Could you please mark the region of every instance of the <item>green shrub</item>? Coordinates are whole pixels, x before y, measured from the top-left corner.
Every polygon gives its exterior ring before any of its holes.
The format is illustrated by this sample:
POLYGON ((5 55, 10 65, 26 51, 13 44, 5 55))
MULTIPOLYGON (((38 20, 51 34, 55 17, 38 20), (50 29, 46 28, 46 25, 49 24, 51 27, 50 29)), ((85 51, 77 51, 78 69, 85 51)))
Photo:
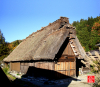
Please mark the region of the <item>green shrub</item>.
POLYGON ((4 73, 7 74, 8 74, 9 67, 8 69, 8 67, 4 67, 6 68, 3 68, 4 73))
POLYGON ((21 74, 16 74, 19 75, 21 74))

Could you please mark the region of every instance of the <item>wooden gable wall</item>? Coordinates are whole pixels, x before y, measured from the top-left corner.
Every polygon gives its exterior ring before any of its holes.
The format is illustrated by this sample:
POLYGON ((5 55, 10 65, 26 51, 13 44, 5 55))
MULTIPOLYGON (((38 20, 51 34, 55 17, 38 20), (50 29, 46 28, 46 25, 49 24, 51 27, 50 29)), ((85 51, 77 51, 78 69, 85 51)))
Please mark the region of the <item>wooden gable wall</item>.
POLYGON ((68 43, 65 49, 62 54, 62 55, 58 60, 58 61, 55 65, 55 71, 59 73, 56 73, 56 77, 58 78, 62 78, 63 76, 66 77, 64 76, 69 76, 73 77, 76 76, 76 61, 74 53, 70 45, 70 43, 68 43))
POLYGON ((70 45, 70 43, 68 43, 62 55, 71 56, 75 56, 73 51, 70 45))

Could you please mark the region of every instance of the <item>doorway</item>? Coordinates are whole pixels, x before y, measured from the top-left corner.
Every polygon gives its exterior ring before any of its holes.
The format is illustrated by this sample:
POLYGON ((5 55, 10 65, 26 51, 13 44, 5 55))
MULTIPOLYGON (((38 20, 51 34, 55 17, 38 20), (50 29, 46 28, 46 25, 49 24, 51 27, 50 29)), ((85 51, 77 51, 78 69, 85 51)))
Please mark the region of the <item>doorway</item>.
POLYGON ((80 61, 84 59, 80 59, 76 58, 76 75, 78 78, 79 74, 79 68, 83 67, 81 66, 85 67, 85 65, 80 61))

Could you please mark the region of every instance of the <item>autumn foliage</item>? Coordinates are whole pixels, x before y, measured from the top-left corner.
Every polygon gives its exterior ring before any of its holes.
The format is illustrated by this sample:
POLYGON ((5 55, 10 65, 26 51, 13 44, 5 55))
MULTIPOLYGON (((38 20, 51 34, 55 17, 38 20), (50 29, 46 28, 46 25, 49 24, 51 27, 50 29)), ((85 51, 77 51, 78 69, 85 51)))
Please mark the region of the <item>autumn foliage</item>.
POLYGON ((93 31, 91 32, 97 31, 99 36, 100 36, 100 16, 99 19, 98 17, 99 21, 95 22, 93 26, 91 31, 93 31))
POLYGON ((3 58, 7 57, 21 42, 21 40, 17 40, 11 43, 5 42, 5 39, 0 29, 0 61, 4 59, 3 58))

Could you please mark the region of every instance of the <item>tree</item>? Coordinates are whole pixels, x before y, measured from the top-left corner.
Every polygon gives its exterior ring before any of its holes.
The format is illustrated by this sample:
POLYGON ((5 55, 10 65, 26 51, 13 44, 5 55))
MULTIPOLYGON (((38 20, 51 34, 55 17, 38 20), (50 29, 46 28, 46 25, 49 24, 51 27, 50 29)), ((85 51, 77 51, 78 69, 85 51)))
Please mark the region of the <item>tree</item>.
POLYGON ((100 16, 95 18, 91 17, 88 17, 88 20, 80 19, 80 21, 75 21, 73 22, 73 26, 77 27, 76 28, 76 34, 78 38, 81 43, 81 44, 85 49, 85 51, 93 50, 97 48, 96 47, 95 45, 98 43, 100 43, 100 16))
POLYGON ((75 21, 71 24, 76 27, 79 23, 79 21, 75 21))
POLYGON ((0 32, 0 45, 5 43, 5 39, 2 33, 1 34, 1 29, 0 32))
POLYGON ((9 48, 7 46, 7 42, 6 44, 5 39, 2 33, 1 34, 1 29, 0 31, 0 60, 1 60, 8 55, 9 48))
POLYGON ((93 24, 92 31, 96 30, 97 31, 99 36, 100 36, 100 17, 98 17, 99 20, 93 24))
POLYGON ((85 51, 89 51, 89 45, 90 35, 89 37, 90 33, 88 31, 87 27, 83 27, 82 29, 81 27, 81 31, 77 31, 78 33, 78 37, 80 41, 80 43, 81 43, 83 47, 84 45, 86 49, 85 50, 85 51))
POLYGON ((22 41, 23 40, 17 40, 11 43, 9 43, 5 42, 5 39, 2 33, 1 34, 1 29, 0 31, 0 60, 1 60, 10 54, 22 41))
POLYGON ((94 49, 96 44, 99 43, 100 43, 100 17, 97 17, 97 19, 99 19, 96 23, 95 21, 92 27, 91 33, 91 37, 90 44, 93 49, 94 49))
POLYGON ((20 42, 18 41, 20 40, 17 40, 13 42, 14 47, 18 46, 20 42))

